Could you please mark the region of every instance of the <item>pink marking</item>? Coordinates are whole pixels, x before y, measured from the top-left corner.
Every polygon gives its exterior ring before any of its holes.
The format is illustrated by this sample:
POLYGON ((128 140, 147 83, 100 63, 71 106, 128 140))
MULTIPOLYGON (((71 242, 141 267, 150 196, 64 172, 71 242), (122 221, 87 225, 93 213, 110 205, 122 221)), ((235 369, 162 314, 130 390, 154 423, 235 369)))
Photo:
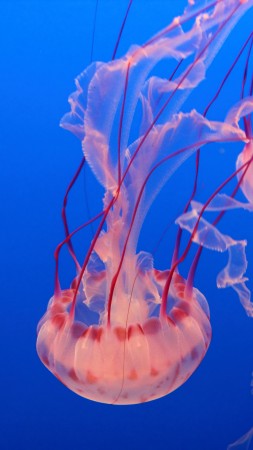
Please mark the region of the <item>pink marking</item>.
POLYGON ((82 323, 74 322, 71 327, 70 330, 72 335, 74 339, 77 339, 83 335, 87 332, 88 328, 84 325, 82 323))
POLYGON ((103 333, 103 328, 101 327, 98 328, 94 327, 90 327, 89 329, 89 333, 88 337, 92 340, 97 341, 99 342, 103 333))
POLYGON ((63 291, 61 297, 59 299, 63 304, 67 303, 65 304, 71 303, 73 296, 73 292, 71 289, 67 291, 63 291))
POLYGON ((128 376, 127 377, 128 379, 133 381, 138 379, 138 375, 135 369, 132 369, 132 370, 128 376))
POLYGON ((145 334, 156 334, 161 330, 161 326, 160 321, 156 318, 152 318, 150 319, 144 323, 143 328, 144 335, 145 334))
POLYGON ((51 323, 59 329, 61 329, 65 323, 67 318, 66 314, 62 314, 64 313, 60 314, 55 315, 57 316, 52 317, 51 322, 51 323))
POLYGON ((50 366, 49 360, 47 355, 44 355, 40 354, 41 361, 48 367, 50 366))
POLYGON ((97 378, 92 372, 88 370, 86 375, 86 379, 87 383, 91 384, 95 384, 98 380, 98 376, 97 378))
POLYGON ((165 280, 168 276, 169 271, 168 270, 164 271, 160 271, 156 269, 154 269, 154 275, 156 280, 158 281, 165 280))
POLYGON ((79 380, 74 369, 72 368, 69 372, 68 374, 69 376, 72 380, 78 382, 76 381, 80 381, 79 380))
POLYGON ((115 327, 114 330, 114 332, 117 338, 120 342, 124 342, 126 339, 126 332, 125 328, 121 327, 115 327))
POLYGON ((184 320, 184 319, 188 317, 188 314, 184 311, 176 307, 171 311, 171 315, 175 321, 176 322, 180 322, 184 320))
POLYGON ((52 315, 53 316, 58 315, 60 313, 64 313, 65 311, 65 310, 60 302, 56 302, 58 303, 53 303, 50 309, 50 311, 52 315))
POLYGON ((153 377, 155 377, 159 375, 159 371, 153 367, 151 367, 150 375, 153 377))
POLYGON ((193 360, 198 359, 200 352, 199 354, 199 350, 198 347, 195 347, 191 352, 191 357, 193 360))
POLYGON ((181 301, 181 302, 177 304, 177 307, 183 311, 188 315, 190 315, 191 310, 191 306, 189 302, 183 301, 181 301))
POLYGON ((143 335, 144 333, 143 329, 142 328, 139 324, 135 324, 137 325, 133 325, 129 326, 128 331, 128 339, 130 339, 135 336, 139 335, 143 335))

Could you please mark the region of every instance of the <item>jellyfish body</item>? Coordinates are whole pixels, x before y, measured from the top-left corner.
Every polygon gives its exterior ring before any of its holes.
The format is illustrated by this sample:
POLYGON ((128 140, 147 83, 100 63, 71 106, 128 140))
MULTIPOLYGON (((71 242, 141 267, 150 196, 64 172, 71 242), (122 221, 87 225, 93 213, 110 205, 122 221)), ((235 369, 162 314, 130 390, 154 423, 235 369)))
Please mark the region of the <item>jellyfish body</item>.
MULTIPOLYGON (((224 122, 211 121, 195 110, 181 113, 181 107, 187 97, 206 76, 206 70, 237 20, 253 5, 253 1, 226 0, 194 5, 192 1, 182 15, 142 46, 133 46, 122 58, 103 63, 92 63, 76 80, 77 90, 70 96, 71 112, 64 116, 61 125, 81 138, 85 158, 105 190, 103 211, 99 216, 100 222, 82 266, 78 268, 77 276, 72 288, 61 291, 58 286, 38 327, 37 349, 39 356, 48 369, 73 391, 84 397, 105 403, 126 404, 145 402, 168 394, 184 383, 196 369, 206 353, 211 337, 209 310, 205 297, 192 285, 192 276, 185 280, 179 273, 179 261, 176 256, 169 270, 162 272, 155 269, 152 256, 144 252, 136 253, 138 238, 145 216, 158 192, 185 160, 205 145, 217 142, 244 142, 245 148, 238 159, 238 176, 252 152, 249 134, 239 127, 239 120, 253 110, 252 97, 242 100, 233 107, 224 122), (162 78, 152 73, 159 62, 168 59, 176 60, 178 65, 173 77, 162 78), (137 136, 133 138, 132 126, 137 108, 141 112, 139 116, 140 127, 137 136), (184 25, 187 21, 191 25, 184 31, 184 25), (183 60, 183 68, 178 69, 183 60)), ((218 250, 228 250, 232 256, 221 280, 225 286, 234 286, 247 312, 253 309, 247 293, 246 298, 244 241, 236 242, 218 232, 215 225, 207 224, 201 215, 210 209, 223 212, 234 207, 243 207, 230 198, 217 203, 218 193, 204 205, 192 203, 192 211, 185 210, 177 221, 180 228, 191 232, 190 242, 218 250), (235 257, 238 270, 234 273, 235 257)), ((252 203, 252 178, 245 175, 241 188, 248 200, 252 203)), ((70 245, 71 234, 67 233, 64 243, 70 245)))

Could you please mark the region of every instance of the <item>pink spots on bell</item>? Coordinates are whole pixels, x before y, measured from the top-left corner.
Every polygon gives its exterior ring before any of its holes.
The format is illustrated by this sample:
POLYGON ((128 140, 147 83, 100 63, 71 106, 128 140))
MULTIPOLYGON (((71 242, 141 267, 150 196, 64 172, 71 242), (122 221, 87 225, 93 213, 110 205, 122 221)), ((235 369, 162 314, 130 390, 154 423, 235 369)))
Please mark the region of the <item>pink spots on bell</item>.
POLYGON ((82 323, 78 322, 74 322, 72 325, 71 330, 72 335, 74 339, 78 339, 81 336, 85 336, 89 328, 82 323))
POLYGON ((114 327, 114 332, 116 337, 120 342, 124 342, 126 339, 126 330, 124 328, 120 327, 116 327, 115 329, 114 327))
POLYGON ((167 318, 168 325, 171 327, 177 326, 176 325, 174 321, 169 315, 167 318))
POLYGON ((83 390, 79 388, 76 388, 75 392, 81 396, 83 396, 83 390))
POLYGON ((98 377, 94 375, 92 371, 90 370, 88 370, 86 374, 86 380, 88 384, 92 384, 97 383, 98 379, 98 377))
POLYGON ((131 371, 127 376, 128 379, 134 381, 136 381, 138 378, 138 374, 136 370, 134 369, 131 370, 131 371))
POLYGON ((157 318, 150 318, 150 320, 145 322, 143 325, 143 330, 142 332, 147 335, 153 335, 161 331, 161 324, 159 319, 157 318))
POLYGON ((193 360, 197 359, 199 355, 200 351, 201 350, 197 347, 196 347, 194 348, 193 348, 190 355, 193 360))
POLYGON ((61 302, 65 304, 71 303, 73 299, 74 293, 74 287, 73 289, 69 289, 64 291, 64 293, 62 293, 61 298, 61 302))
POLYGON ((104 331, 102 327, 90 327, 89 329, 88 338, 94 341, 96 341, 100 342, 101 338, 102 335, 104 331))
POLYGON ((188 314, 183 310, 179 308, 173 308, 173 312, 171 314, 172 319, 176 322, 177 322, 177 323, 182 321, 186 318, 188 314))
MULTIPOLYGON (((67 316, 66 318, 66 314, 62 313, 63 314, 56 314, 56 315, 52 317, 51 321, 52 325, 56 326, 58 329, 62 328, 65 323, 67 316)), ((53 315, 53 310, 52 313, 53 315)))
POLYGON ((135 336, 140 336, 144 334, 144 332, 140 324, 136 323, 138 324, 132 325, 130 325, 128 329, 127 335, 129 340, 132 338, 137 337, 135 336))
POLYGON ((74 369, 72 367, 68 373, 69 376, 73 381, 78 382, 79 380, 74 369))
POLYGON ((156 269, 154 269, 154 275, 155 279, 159 282, 161 281, 165 281, 167 279, 169 272, 168 270, 162 271, 160 271, 156 269))
POLYGON ((62 300, 63 300, 61 297, 61 301, 56 302, 52 304, 51 308, 51 312, 53 316, 58 315, 56 314, 64 313, 65 309, 65 308, 62 304, 62 300))
POLYGON ((46 367, 49 367, 50 365, 49 359, 47 355, 42 353, 41 351, 40 356, 40 358, 43 363, 46 367))
POLYGON ((157 377, 159 374, 159 372, 156 368, 152 367, 151 368, 150 373, 151 377, 157 377))

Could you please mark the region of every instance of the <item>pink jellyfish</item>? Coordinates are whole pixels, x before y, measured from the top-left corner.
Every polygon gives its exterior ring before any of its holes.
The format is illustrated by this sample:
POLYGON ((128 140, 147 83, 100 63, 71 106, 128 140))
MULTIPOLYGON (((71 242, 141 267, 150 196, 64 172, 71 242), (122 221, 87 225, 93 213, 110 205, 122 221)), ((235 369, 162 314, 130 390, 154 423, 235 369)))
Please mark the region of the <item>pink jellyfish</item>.
MULTIPOLYGON (((84 158, 68 189, 64 202, 63 216, 66 237, 56 250, 56 274, 55 291, 46 311, 38 326, 37 351, 44 365, 71 390, 84 397, 95 401, 116 404, 131 404, 150 401, 168 394, 184 383, 200 364, 210 344, 211 330, 208 304, 203 294, 193 286, 194 275, 203 247, 230 253, 228 264, 218 276, 218 287, 230 286, 235 289, 248 315, 253 316, 253 309, 244 274, 246 270, 245 241, 237 241, 217 230, 218 222, 226 211, 236 208, 253 209, 252 161, 253 157, 252 132, 250 117, 253 108, 252 85, 247 96, 244 79, 241 99, 229 111, 224 121, 211 121, 207 119, 207 111, 218 95, 232 68, 228 72, 215 96, 202 114, 194 110, 182 113, 182 106, 190 93, 198 88, 216 54, 240 17, 253 6, 253 0, 217 0, 208 2, 190 1, 183 14, 141 46, 132 46, 126 54, 116 60, 116 50, 110 62, 93 62, 76 80, 76 90, 70 97, 71 112, 63 117, 61 126, 71 131, 81 139, 84 158), (141 228, 151 204, 162 187, 173 179, 173 174, 189 157, 195 155, 196 161, 195 184, 189 188, 189 199, 177 220, 178 229, 172 260, 165 271, 155 270, 152 255, 136 249, 141 228), (200 153, 209 149, 208 143, 238 142, 244 145, 235 170, 202 205, 195 199, 200 153), (69 231, 65 210, 68 193, 86 161, 104 189, 103 210, 75 231, 69 231), (77 274, 70 288, 61 291, 58 275, 58 257, 63 244, 67 246, 76 266, 77 274), (98 224, 83 263, 79 265, 71 239, 78 230, 92 222, 98 224), (187 276, 182 277, 178 271, 194 242, 200 244, 187 276), (175 60, 176 66, 172 74, 161 73, 160 61, 175 60), (229 196, 221 191, 230 181, 238 179, 233 193, 229 196), (240 187, 248 202, 244 203, 236 200, 236 194, 240 187), (204 216, 209 211, 216 211, 216 218, 211 224, 204 216), (184 248, 181 236, 185 229, 191 234, 184 248), (138 121, 138 135, 133 132, 133 124, 138 121), (243 127, 238 126, 242 118, 243 127)), ((252 35, 245 43, 242 51, 252 43, 252 35)))

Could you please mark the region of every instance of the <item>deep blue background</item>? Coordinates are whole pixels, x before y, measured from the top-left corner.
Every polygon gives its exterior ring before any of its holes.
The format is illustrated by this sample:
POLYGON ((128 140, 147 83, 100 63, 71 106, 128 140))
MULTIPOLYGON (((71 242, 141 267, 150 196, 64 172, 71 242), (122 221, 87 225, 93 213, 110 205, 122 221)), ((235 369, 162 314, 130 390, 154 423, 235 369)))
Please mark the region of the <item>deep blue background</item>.
MULTIPOLYGON (((47 301, 53 293, 54 249, 63 236, 60 214, 62 198, 66 187, 81 157, 80 143, 72 136, 58 127, 59 120, 68 109, 67 98, 74 88, 73 79, 89 63, 95 4, 95 0, 29 1, 0 1, 1 88, 0 130, 1 198, 0 244, 1 252, 1 383, 0 450, 21 450, 118 449, 223 450, 253 425, 253 400, 250 394, 251 372, 253 368, 252 321, 246 316, 233 291, 218 291, 215 286, 216 267, 221 267, 220 256, 205 252, 196 278, 196 285, 206 296, 210 304, 214 338, 206 357, 200 367, 185 385, 170 395, 155 402, 129 407, 117 407, 94 403, 81 398, 66 389, 44 368, 37 356, 35 348, 37 322, 46 310, 47 301)), ((119 53, 123 53, 131 43, 141 43, 183 10, 184 0, 151 1, 135 0, 123 37, 119 53)), ((110 58, 122 18, 127 4, 126 0, 99 0, 93 59, 106 60, 110 58)), ((212 83, 217 86, 240 46, 249 34, 253 13, 244 18, 233 32, 210 71, 210 79, 190 107, 197 107, 201 97, 211 89, 212 83)), ((235 158, 241 148, 221 148, 217 151, 220 163, 216 163, 214 154, 206 152, 201 180, 203 189, 217 178, 223 178, 233 170, 235 158)), ((253 246, 252 217, 246 213, 230 213, 223 223, 223 229, 234 236, 248 239, 249 277, 253 270, 253 246)), ((217 117, 238 98, 243 66, 242 61, 229 82, 217 107, 217 117)), ((89 185, 90 175, 87 171, 85 184, 91 210, 97 205, 95 184, 89 185)), ((149 222, 143 232, 141 243, 143 250, 151 250, 149 227, 149 222)), ((73 274, 63 262, 61 275, 63 286, 67 286, 73 274)), ((185 190, 180 172, 171 186, 173 193, 185 190)), ((166 267, 166 255, 160 248, 157 254, 157 266, 166 267)), ((83 213, 81 205, 69 209, 74 218, 83 213)), ((172 202, 167 205, 174 210, 164 223, 176 215, 177 209, 172 202)), ((154 220, 162 214, 158 207, 154 205, 154 220)), ((81 183, 82 195, 85 189, 81 183)))

